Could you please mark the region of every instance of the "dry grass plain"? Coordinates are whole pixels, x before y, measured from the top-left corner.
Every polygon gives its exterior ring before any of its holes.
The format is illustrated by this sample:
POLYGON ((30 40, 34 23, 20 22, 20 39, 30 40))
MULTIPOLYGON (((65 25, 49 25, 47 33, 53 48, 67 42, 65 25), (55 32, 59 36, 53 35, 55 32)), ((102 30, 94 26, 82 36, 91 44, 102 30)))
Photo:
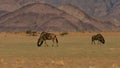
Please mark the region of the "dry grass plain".
POLYGON ((106 40, 106 44, 102 45, 91 45, 91 36, 97 33, 89 33, 87 32, 83 33, 79 32, 73 33, 70 32, 68 35, 64 36, 60 36, 59 33, 56 33, 59 40, 59 47, 54 46, 53 48, 51 45, 51 41, 47 41, 49 45, 49 47, 44 47, 44 43, 42 47, 37 47, 36 42, 39 36, 39 34, 36 36, 30 36, 24 33, 0 33, 0 68, 120 68, 120 32, 104 32, 102 33, 106 40))

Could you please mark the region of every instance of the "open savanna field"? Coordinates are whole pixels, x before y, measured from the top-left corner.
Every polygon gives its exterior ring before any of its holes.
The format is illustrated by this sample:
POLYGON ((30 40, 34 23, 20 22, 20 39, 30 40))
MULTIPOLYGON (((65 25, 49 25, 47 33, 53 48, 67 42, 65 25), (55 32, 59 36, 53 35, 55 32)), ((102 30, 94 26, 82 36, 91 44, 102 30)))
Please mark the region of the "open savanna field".
POLYGON ((91 36, 97 33, 95 32, 68 32, 68 35, 62 36, 58 35, 61 33, 54 33, 56 34, 59 41, 59 47, 56 46, 52 47, 52 43, 51 41, 47 41, 49 47, 44 47, 45 44, 44 43, 41 47, 37 47, 37 40, 39 37, 40 33, 37 34, 37 36, 30 36, 25 33, 8 33, 2 32, 4 33, 0 33, 0 68, 120 68, 120 32, 101 32, 101 34, 105 37, 106 43, 103 45, 91 45, 91 36))

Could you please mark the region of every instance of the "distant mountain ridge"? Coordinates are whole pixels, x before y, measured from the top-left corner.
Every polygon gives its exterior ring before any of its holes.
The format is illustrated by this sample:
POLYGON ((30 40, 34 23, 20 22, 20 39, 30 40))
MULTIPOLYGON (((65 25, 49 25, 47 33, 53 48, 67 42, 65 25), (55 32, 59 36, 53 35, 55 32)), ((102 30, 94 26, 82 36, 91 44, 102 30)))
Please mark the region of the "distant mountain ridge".
POLYGON ((55 6, 59 6, 63 4, 69 3, 74 5, 75 6, 79 7, 80 8, 90 15, 100 17, 110 17, 115 16, 113 17, 119 18, 118 15, 119 13, 120 15, 120 8, 119 10, 120 4, 120 0, 54 0, 48 1, 50 0, 46 0, 44 1, 55 6), (114 13, 117 9, 118 11, 115 13, 114 13), (112 16, 109 15, 113 14, 112 15, 112 16))
MULTIPOLYGON (((7 8, 7 7, 4 6, 6 5, 10 5, 8 6, 13 8, 10 9, 8 10, 12 11, 12 9, 15 10, 16 7, 19 8, 27 4, 34 3, 39 3, 37 2, 41 3, 39 2, 43 3, 47 3, 56 7, 60 6, 67 3, 73 4, 73 5, 78 7, 80 8, 88 14, 94 16, 102 18, 104 17, 104 18, 108 17, 107 18, 111 17, 112 18, 117 18, 119 21, 120 17, 120 14, 119 16, 120 12, 120 8, 119 10, 120 4, 120 0, 0 0, 0 10, 7 8)), ((3 11, 5 11, 4 9, 3 11)))
POLYGON ((75 6, 70 4, 65 4, 65 5, 63 5, 59 8, 67 13, 84 22, 85 23, 91 24, 97 28, 101 30, 110 30, 110 29, 116 29, 116 26, 114 25, 114 23, 111 22, 108 23, 108 21, 101 21, 101 20, 98 20, 90 16, 83 11, 82 10, 75 6), (110 26, 108 27, 108 26, 110 26), (109 27, 111 27, 109 28, 109 27))
MULTIPOLYGON (((68 11, 74 10, 78 10, 76 11, 72 11, 72 13, 67 12, 64 10, 64 11, 61 9, 59 9, 50 5, 43 3, 31 3, 33 4, 29 4, 13 12, 8 14, 1 17, 0 18, 0 31, 25 31, 29 30, 40 31, 100 31, 111 30, 114 28, 110 27, 110 28, 105 26, 102 22, 97 21, 92 18, 84 12, 83 11, 78 9, 79 8, 76 8, 72 5, 70 5, 66 6, 72 9, 68 11), (74 12, 78 12, 77 15, 78 15, 76 18, 76 14, 74 14, 74 12)), ((108 25, 111 26, 115 26, 113 25, 108 25)), ((63 8, 64 9, 64 6, 63 8)))
POLYGON ((34 4, 30 4, 23 7, 13 12, 8 14, 1 17, 0 18, 0 31, 25 31, 29 30, 42 31, 47 31, 45 30, 50 31, 78 31, 83 29, 79 29, 82 27, 77 27, 79 22, 78 20, 62 11, 54 7, 47 4, 39 3, 32 3, 34 4), (73 23, 74 21, 74 25, 73 23))
MULTIPOLYGON (((104 14, 104 11, 100 7, 99 5, 96 9, 94 6, 97 6, 98 2, 99 3, 99 0, 93 1, 94 0, 90 0, 89 4, 87 4, 88 2, 88 0, 69 0, 64 0, 66 1, 60 0, 50 0, 52 1, 46 0, 10 0, 11 1, 3 0, 5 1, 0 0, 1 6, 0 10, 1 12, 0 20, 0 31, 25 31, 29 30, 40 31, 119 31, 120 29, 119 16, 119 12, 113 11, 115 10, 119 11, 119 2, 118 0, 114 1, 114 4, 113 3, 112 0, 108 0, 104 1, 106 3, 102 6, 106 5, 107 6, 105 9, 107 8, 107 11, 106 9, 104 14), (10 5, 11 3, 13 7, 11 10, 8 6, 9 9, 6 10, 2 4, 4 5, 5 4, 10 5), (98 10, 101 11, 100 14, 102 18, 100 19, 95 16, 96 12, 98 12, 98 10), (93 8, 95 14, 92 14, 91 11, 93 8), (89 5, 89 6, 91 10, 87 10, 85 9, 89 7, 87 5, 89 5), (86 1, 86 5, 87 6, 82 6, 80 5, 85 5, 84 2, 86 1), (14 6, 17 6, 15 9, 14 6), (109 3, 110 1, 111 3, 111 4, 109 3), (110 6, 112 4, 114 5, 110 6), (85 12, 86 10, 87 12, 87 13, 85 12), (107 12, 108 10, 109 12, 109 13, 107 12), (103 15, 101 14, 102 12, 103 14, 103 15), (108 9, 109 6, 109 11, 108 9), (115 12, 114 14, 112 13, 115 12), (81 4, 82 2, 83 4, 81 4), (97 4, 95 4, 96 2, 97 4), (113 17, 114 15, 114 19, 113 17), (43 3, 40 3, 41 2, 43 3), (91 4, 92 3, 94 4, 91 4), (52 6, 53 5, 55 6, 52 6), (115 7, 116 6, 118 7, 115 7), (4 9, 1 9, 2 8, 4 9), (102 10, 99 10, 100 9, 102 10), (102 20, 103 19, 105 20, 102 20)), ((103 1, 104 0, 101 0, 100 4, 101 3, 103 3, 103 1)), ((98 16, 99 18, 99 15, 98 16)))

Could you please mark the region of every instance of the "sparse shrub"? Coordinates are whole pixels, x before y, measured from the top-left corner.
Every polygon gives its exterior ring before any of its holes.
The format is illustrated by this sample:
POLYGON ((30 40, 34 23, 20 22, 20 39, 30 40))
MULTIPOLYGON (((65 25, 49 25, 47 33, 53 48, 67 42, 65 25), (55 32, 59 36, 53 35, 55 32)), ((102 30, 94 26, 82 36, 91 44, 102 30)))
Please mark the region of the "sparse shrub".
POLYGON ((32 31, 32 36, 37 36, 37 32, 36 31, 32 31))
POLYGON ((31 34, 32 31, 31 30, 27 30, 26 33, 27 34, 31 34))
POLYGON ((31 36, 37 36, 37 32, 36 31, 28 30, 27 29, 26 34, 29 34, 31 36))
POLYGON ((68 35, 68 32, 63 32, 59 34, 62 36, 67 35, 68 35))

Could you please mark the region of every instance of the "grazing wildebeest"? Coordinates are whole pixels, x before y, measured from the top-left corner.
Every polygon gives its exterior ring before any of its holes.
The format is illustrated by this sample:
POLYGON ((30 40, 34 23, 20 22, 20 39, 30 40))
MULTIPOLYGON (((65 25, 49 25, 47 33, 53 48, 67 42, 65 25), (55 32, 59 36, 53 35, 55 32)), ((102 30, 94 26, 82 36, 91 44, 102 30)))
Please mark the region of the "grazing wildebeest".
POLYGON ((42 32, 37 42, 37 46, 39 46, 40 47, 43 43, 44 41, 47 47, 48 46, 46 42, 46 40, 52 40, 53 44, 52 46, 54 46, 54 42, 56 39, 56 44, 58 47, 58 40, 55 34, 52 33, 42 32))
POLYGON ((92 45, 94 43, 95 45, 95 41, 98 41, 98 43, 101 42, 99 43, 105 44, 105 42, 104 37, 100 34, 95 34, 97 35, 93 35, 92 38, 92 45))

